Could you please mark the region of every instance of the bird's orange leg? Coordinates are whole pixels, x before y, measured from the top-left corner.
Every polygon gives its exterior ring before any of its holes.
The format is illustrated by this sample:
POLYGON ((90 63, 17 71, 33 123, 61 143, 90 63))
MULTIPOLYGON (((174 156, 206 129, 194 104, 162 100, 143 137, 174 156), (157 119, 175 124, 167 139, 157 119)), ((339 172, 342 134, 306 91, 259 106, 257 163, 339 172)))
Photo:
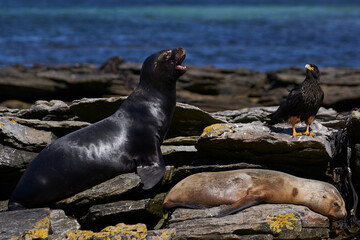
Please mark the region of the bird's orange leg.
POLYGON ((302 136, 302 133, 300 133, 296 132, 295 125, 294 123, 292 126, 293 132, 292 136, 302 136))
POLYGON ((309 130, 310 124, 307 124, 307 127, 305 133, 304 131, 304 135, 310 136, 314 136, 316 135, 312 133, 311 134, 309 130))
POLYGON ((315 134, 311 134, 309 130, 310 125, 313 121, 315 117, 316 116, 310 116, 306 121, 306 123, 307 127, 305 133, 304 131, 304 135, 311 136, 315 136, 315 134))

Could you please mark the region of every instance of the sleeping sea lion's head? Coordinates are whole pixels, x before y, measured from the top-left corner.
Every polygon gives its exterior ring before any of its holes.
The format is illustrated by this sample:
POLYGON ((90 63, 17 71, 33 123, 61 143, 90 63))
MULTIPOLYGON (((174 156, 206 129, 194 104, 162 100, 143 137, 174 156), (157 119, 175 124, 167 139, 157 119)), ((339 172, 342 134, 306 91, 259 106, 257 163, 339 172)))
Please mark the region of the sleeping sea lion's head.
POLYGON ((156 81, 157 82, 161 82, 162 85, 167 83, 171 84, 175 84, 175 81, 182 75, 187 71, 186 67, 181 65, 184 60, 186 56, 185 49, 181 48, 176 48, 171 50, 164 50, 151 55, 144 62, 142 66, 141 73, 141 80, 149 81, 151 79, 152 82, 156 81))
POLYGON ((309 201, 310 205, 309 207, 313 210, 322 214, 335 221, 340 220, 346 217, 347 213, 344 200, 341 195, 336 188, 332 185, 328 183, 321 183, 319 188, 314 187, 315 191, 311 194, 308 195, 311 196, 311 200, 309 201))

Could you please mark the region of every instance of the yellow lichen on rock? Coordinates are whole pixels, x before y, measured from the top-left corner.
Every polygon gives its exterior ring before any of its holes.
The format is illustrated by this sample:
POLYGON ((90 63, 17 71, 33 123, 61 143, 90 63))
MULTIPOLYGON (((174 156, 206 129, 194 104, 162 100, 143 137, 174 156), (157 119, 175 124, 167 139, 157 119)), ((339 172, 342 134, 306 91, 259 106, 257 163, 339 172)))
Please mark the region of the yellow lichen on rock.
POLYGON ((281 215, 281 214, 277 216, 269 216, 268 215, 267 220, 269 223, 271 230, 277 233, 281 232, 283 228, 290 230, 294 230, 296 223, 298 223, 300 220, 295 217, 293 212, 289 214, 281 215))
POLYGON ((121 223, 114 226, 109 226, 98 232, 87 231, 79 230, 70 231, 67 235, 67 239, 71 240, 102 239, 122 239, 122 238, 138 240, 146 239, 147 233, 147 228, 145 224, 126 225, 126 224, 121 223))
POLYGON ((169 240, 174 238, 176 234, 176 230, 174 229, 163 229, 161 230, 160 231, 161 235, 156 236, 154 239, 155 240, 169 240))
POLYGON ((27 231, 23 236, 24 239, 44 239, 48 238, 49 232, 50 222, 50 218, 48 217, 45 218, 37 222, 36 223, 31 230, 27 231))
POLYGON ((71 240, 80 240, 93 239, 95 234, 95 233, 91 231, 79 230, 74 230, 67 233, 66 239, 71 240))
POLYGON ((219 135, 223 133, 224 132, 230 131, 228 130, 231 129, 231 126, 227 124, 223 124, 219 123, 220 124, 214 124, 206 127, 203 131, 201 135, 202 136, 203 136, 208 133, 216 131, 216 134, 219 135))

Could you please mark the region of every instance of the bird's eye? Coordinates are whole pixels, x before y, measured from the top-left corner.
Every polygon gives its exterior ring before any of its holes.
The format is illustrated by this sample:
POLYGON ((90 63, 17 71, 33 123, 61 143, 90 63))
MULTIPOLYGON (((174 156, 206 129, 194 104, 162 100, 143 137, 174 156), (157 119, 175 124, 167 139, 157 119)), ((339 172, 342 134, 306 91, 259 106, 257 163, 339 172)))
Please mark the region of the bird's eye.
POLYGON ((334 204, 333 202, 333 206, 336 207, 340 207, 339 204, 335 202, 334 204))

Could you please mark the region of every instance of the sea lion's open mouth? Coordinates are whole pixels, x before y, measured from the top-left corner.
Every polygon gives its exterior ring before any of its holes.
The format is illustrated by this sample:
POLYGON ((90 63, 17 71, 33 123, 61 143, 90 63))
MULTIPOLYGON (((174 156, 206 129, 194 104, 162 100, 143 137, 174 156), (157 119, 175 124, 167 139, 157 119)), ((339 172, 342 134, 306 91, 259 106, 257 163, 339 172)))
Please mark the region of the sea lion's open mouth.
POLYGON ((183 54, 176 63, 175 69, 176 67, 176 69, 181 71, 185 71, 187 70, 186 66, 183 66, 181 65, 184 60, 186 56, 185 51, 181 54, 183 54))

